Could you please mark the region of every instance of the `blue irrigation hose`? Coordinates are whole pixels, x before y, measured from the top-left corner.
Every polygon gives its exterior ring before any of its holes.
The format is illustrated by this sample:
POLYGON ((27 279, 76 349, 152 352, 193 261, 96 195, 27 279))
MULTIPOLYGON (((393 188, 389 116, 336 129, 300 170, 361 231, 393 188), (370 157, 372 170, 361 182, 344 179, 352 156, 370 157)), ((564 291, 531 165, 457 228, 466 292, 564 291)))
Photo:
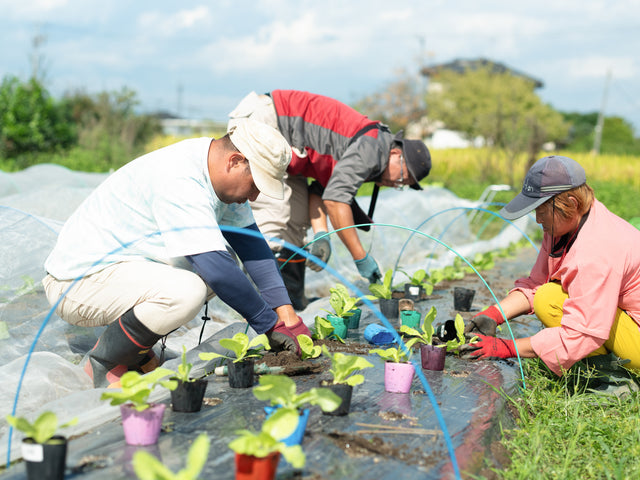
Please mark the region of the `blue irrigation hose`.
MULTIPOLYGON (((443 213, 458 210, 465 210, 457 216, 448 223, 438 237, 438 241, 442 238, 448 229, 457 219, 465 214, 469 210, 475 210, 488 213, 510 224, 520 232, 539 253, 538 248, 530 237, 510 220, 505 219, 495 212, 479 207, 452 207, 438 212, 432 215, 419 224, 413 232, 405 242, 399 253, 398 258, 393 269, 392 280, 398 268, 399 262, 402 255, 409 242, 415 233, 421 233, 417 231, 429 221, 443 213)), ((431 256, 434 250, 428 255, 431 256)))
MULTIPOLYGON (((303 248, 307 247, 319 239, 346 229, 355 228, 362 226, 389 227, 411 231, 412 235, 416 234, 424 236, 433 240, 445 247, 466 263, 480 279, 486 287, 498 306, 508 328, 511 338, 514 342, 514 346, 522 380, 522 388, 526 390, 526 383, 522 366, 522 362, 509 321, 498 300, 493 291, 482 276, 477 270, 467 259, 454 249, 442 241, 416 229, 397 225, 377 223, 369 223, 350 226, 329 232, 307 243, 303 248)), ((437 402, 420 368, 416 368, 416 371, 427 392, 435 410, 442 428, 445 433, 445 437, 455 471, 459 474, 456 462, 454 461, 455 455, 444 425, 444 419, 441 420, 441 414, 437 406, 437 402)), ((291 248, 291 244, 287 244, 289 248, 295 252, 284 262, 283 266, 297 254, 301 254, 307 258, 311 258, 314 262, 339 278, 343 278, 339 273, 327 266, 328 265, 307 252, 297 247, 291 248)), ((395 339, 402 347, 406 354, 408 350, 395 330, 384 316, 383 317, 377 308, 371 308, 374 312, 390 331, 392 331, 395 339)), ((477 207, 456 207, 439 212, 437 215, 446 211, 462 209, 469 210, 481 210, 501 218, 497 213, 477 207)), ((526 237, 535 249, 539 250, 533 241, 520 229, 509 220, 502 219, 511 224, 526 237)), ((363 301, 366 305, 370 303, 355 286, 348 282, 346 282, 358 295, 363 297, 363 301)), ((423 222, 418 228, 435 216, 434 215, 423 222)), ((283 240, 273 238, 272 240, 277 240, 285 244, 283 240)), ((404 249, 408 243, 408 239, 403 248, 404 249)), ((414 368, 418 365, 414 363, 414 368)))
MULTIPOLYGON (((13 404, 11 415, 15 416, 20 392, 27 368, 36 344, 54 312, 61 301, 74 286, 82 278, 94 267, 102 263, 105 259, 118 252, 131 247, 143 239, 166 233, 177 231, 211 229, 215 227, 186 227, 171 229, 165 232, 154 232, 137 240, 125 243, 107 254, 87 268, 84 274, 77 277, 73 281, 51 308, 42 323, 31 345, 21 372, 13 404)), ((297 253, 311 260, 325 269, 344 283, 347 287, 352 289, 393 334, 395 340, 408 355, 409 350, 393 327, 380 311, 361 291, 338 272, 316 257, 297 247, 282 240, 279 240, 283 245, 297 253)), ((461 478, 452 441, 436 399, 421 369, 413 359, 411 362, 431 402, 443 433, 456 478, 461 478)), ((257 237, 264 238, 259 232, 236 227, 220 226, 220 230, 233 232, 257 237)), ((13 427, 10 426, 8 436, 7 463, 7 470, 10 466, 11 442, 13 427)), ((406 228, 393 225, 375 224, 379 226, 388 226, 398 228, 406 228)))
MULTIPOLYGON (((311 244, 315 241, 328 235, 344 230, 361 226, 390 227, 410 231, 414 234, 418 234, 426 237, 432 239, 452 252, 459 258, 463 260, 476 274, 487 288, 497 305, 502 314, 512 339, 513 340, 522 380, 523 389, 526 389, 526 385, 523 370, 521 358, 517 347, 515 344, 515 337, 513 333, 509 322, 496 296, 483 277, 469 261, 462 255, 454 249, 442 241, 427 234, 411 228, 392 224, 371 223, 369 224, 362 224, 345 227, 335 230, 313 240, 304 246, 303 248, 311 244)), ((296 247, 295 249, 297 253, 302 252, 305 257, 313 259, 316 263, 324 268, 328 265, 307 252, 296 247)), ((538 250, 529 237, 527 237, 537 251, 538 250)), ((468 208, 466 207, 457 207, 451 210, 462 208, 468 208)), ((294 254, 286 261, 288 261, 296 255, 294 254)), ((336 272, 336 276, 343 277, 336 272)), ((526 236, 519 228, 518 230, 526 236)), ((391 330, 395 330, 392 326, 391 330)))

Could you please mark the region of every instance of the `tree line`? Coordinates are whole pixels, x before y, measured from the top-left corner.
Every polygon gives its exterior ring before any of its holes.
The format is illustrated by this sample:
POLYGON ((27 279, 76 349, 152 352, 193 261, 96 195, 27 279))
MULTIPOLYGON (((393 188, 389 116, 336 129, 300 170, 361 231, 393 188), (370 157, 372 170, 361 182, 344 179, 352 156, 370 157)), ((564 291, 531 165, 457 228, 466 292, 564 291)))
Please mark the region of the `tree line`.
MULTIPOLYGON (((528 158, 527 169, 550 143, 556 149, 577 152, 587 152, 593 149, 599 113, 558 112, 538 97, 531 80, 504 72, 493 72, 488 67, 466 72, 443 71, 430 80, 427 90, 411 75, 400 73, 398 78, 382 89, 356 102, 354 108, 374 119, 384 122, 394 131, 418 126, 420 136, 425 137, 442 127, 457 131, 469 139, 482 138, 487 152, 483 159, 483 171, 490 172, 498 157, 514 160, 525 152, 528 158)), ((81 89, 66 93, 59 99, 53 99, 36 75, 25 82, 12 75, 4 76, 0 88, 0 168, 4 170, 19 170, 37 163, 58 163, 73 169, 87 171, 110 171, 143 153, 148 142, 162 130, 157 116, 136 113, 137 93, 125 87, 120 90, 91 95, 81 89)), ((622 117, 605 117, 601 134, 600 154, 640 155, 640 139, 635 137, 632 126, 622 117)))
POLYGON ((155 135, 161 132, 159 120, 149 115, 138 114, 135 110, 139 103, 135 92, 126 88, 112 92, 103 92, 91 95, 81 89, 67 93, 60 99, 53 99, 40 80, 34 77, 24 82, 15 76, 9 75, 4 77, 0 86, 0 168, 7 171, 20 170, 37 163, 58 163, 73 169, 92 172, 103 172, 117 168, 143 152, 147 142, 155 135))

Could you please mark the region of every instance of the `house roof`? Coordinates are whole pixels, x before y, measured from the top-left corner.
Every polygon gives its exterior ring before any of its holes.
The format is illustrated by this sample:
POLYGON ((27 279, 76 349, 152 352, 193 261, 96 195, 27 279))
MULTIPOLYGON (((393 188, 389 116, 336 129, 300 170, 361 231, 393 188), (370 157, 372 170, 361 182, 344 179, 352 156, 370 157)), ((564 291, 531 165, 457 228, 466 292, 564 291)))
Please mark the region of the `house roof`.
POLYGON ((540 88, 544 86, 543 82, 522 72, 518 71, 498 62, 494 62, 488 59, 481 58, 475 59, 457 59, 447 63, 423 67, 420 72, 424 77, 435 77, 440 72, 444 70, 450 70, 458 73, 462 73, 468 70, 476 70, 481 68, 488 67, 495 73, 509 73, 515 76, 523 78, 533 82, 535 88, 540 88))

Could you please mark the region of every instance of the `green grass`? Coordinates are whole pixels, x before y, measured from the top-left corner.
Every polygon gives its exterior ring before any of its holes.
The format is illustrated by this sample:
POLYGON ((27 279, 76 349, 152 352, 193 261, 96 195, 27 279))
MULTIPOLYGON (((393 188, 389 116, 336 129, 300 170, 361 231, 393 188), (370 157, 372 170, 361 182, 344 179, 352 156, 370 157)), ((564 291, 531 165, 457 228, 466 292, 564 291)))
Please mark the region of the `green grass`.
MULTIPOLYGON (((589 390, 600 383, 592 371, 576 365, 564 377, 558 377, 549 371, 539 359, 525 361, 523 365, 527 386, 519 395, 507 398, 516 413, 517 428, 504 431, 502 443, 510 457, 510 464, 498 468, 488 465, 492 472, 491 479, 627 479, 640 478, 640 393, 632 392, 620 397, 594 393, 589 390)), ((489 477, 481 476, 472 476, 477 479, 489 477)))

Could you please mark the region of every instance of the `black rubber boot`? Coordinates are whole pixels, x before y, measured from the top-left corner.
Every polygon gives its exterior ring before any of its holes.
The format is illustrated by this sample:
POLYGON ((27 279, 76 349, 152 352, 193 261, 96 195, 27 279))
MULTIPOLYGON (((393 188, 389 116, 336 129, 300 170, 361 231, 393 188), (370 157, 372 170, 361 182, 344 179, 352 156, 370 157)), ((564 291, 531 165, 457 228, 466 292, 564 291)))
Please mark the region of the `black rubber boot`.
POLYGON ((286 248, 282 248, 279 252, 274 252, 277 262, 278 267, 292 303, 294 310, 300 311, 305 309, 308 305, 309 301, 305 295, 305 258, 286 248))
POLYGON ((151 357, 155 357, 152 352, 151 348, 162 336, 151 331, 136 318, 132 308, 107 327, 92 350, 88 354, 88 358, 84 368, 86 373, 92 378, 96 388, 101 387, 120 388, 120 377, 130 369, 140 369, 143 364, 146 368, 151 357))

